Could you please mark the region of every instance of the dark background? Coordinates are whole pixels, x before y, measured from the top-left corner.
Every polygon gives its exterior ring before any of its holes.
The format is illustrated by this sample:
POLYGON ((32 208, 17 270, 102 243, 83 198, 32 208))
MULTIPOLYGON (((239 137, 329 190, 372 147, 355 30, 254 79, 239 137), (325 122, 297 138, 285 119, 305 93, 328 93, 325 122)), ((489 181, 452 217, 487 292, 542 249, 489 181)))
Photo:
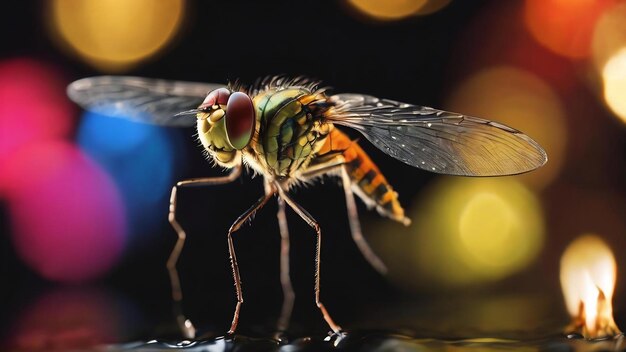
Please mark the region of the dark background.
MULTIPOLYGON (((348 4, 338 1, 191 1, 188 6, 182 30, 164 51, 122 74, 191 81, 224 82, 237 79, 250 83, 260 76, 276 74, 304 75, 322 80, 337 92, 359 92, 417 104, 444 108, 448 91, 478 65, 472 60, 487 44, 481 41, 500 29, 483 25, 484 13, 512 12, 498 1, 455 1, 432 15, 391 22, 375 22, 355 13, 348 4)), ((570 114, 568 124, 571 144, 576 145, 579 135, 592 134, 586 148, 570 149, 558 178, 539 195, 548 220, 544 248, 537 259, 523 271, 496 282, 456 288, 408 292, 392 284, 367 265, 350 239, 342 191, 334 181, 297 191, 295 197, 319 222, 324 232, 322 271, 322 299, 337 321, 347 328, 407 329, 424 335, 455 336, 490 335, 539 336, 557 332, 568 322, 558 283, 558 259, 565 245, 579 232, 597 231, 593 224, 564 219, 561 205, 578 201, 564 198, 560 186, 569 185, 593 194, 599 186, 621 200, 616 210, 624 225, 624 126, 609 117, 589 128, 584 116, 570 114), (526 308, 538 311, 503 333, 499 323, 526 308), (600 159, 591 172, 582 164, 600 159), (562 230, 561 223, 570 223, 575 232, 562 230), (607 140, 610 147, 592 147, 607 140)), ((166 223, 166 202, 159 227, 147 240, 130 245, 121 261, 104 277, 79 285, 65 285, 43 279, 23 263, 12 248, 10 215, 6 207, 0 208, 0 269, 2 274, 0 322, 5 338, 12 339, 23 313, 44 295, 94 295, 111 306, 119 332, 113 341, 177 336, 165 263, 176 236, 166 223)), ((228 328, 235 302, 225 232, 234 219, 262 194, 262 181, 245 175, 232 185, 180 191, 178 218, 188 231, 188 243, 179 265, 185 295, 184 310, 201 332, 222 333, 228 328)), ((253 335, 271 332, 280 311, 281 297, 279 278, 279 235, 275 216, 276 206, 274 200, 234 237, 246 296, 240 323, 240 332, 253 335)), ((0 58, 33 57, 61 68, 68 83, 76 79, 103 73, 58 49, 49 36, 43 19, 45 6, 42 1, 2 2, 0 58)), ((292 323, 294 332, 324 333, 327 329, 313 302, 314 233, 291 211, 288 216, 292 241, 292 278, 297 295, 292 323)), ((407 206, 437 176, 411 168, 390 158, 366 143, 361 143, 400 194, 400 201, 407 206)), ((177 173, 182 178, 221 174, 205 161, 193 137, 194 130, 183 130, 185 164, 177 173)), ((595 115, 610 115, 581 82, 562 94, 566 108, 573 100, 586 99, 595 115)), ((550 80, 549 67, 564 66, 576 78, 585 64, 564 59, 552 54, 528 52, 548 58, 548 75, 540 67, 535 74, 550 80)), ((617 255, 618 264, 624 264, 621 254, 626 246, 622 233, 604 233, 617 255)), ((618 323, 624 324, 623 277, 620 273, 615 299, 618 323)), ((361 218, 370 219, 378 216, 359 204, 361 218)), ((482 64, 487 66, 499 63, 497 58, 482 64)))

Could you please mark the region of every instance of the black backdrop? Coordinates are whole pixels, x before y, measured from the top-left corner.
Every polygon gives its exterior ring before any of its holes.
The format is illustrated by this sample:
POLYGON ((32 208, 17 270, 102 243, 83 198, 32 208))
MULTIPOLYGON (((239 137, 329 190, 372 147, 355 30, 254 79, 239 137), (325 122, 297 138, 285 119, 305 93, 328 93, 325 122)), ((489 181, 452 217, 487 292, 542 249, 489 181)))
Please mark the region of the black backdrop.
MULTIPOLYGON (((124 74, 182 80, 221 82, 237 79, 252 83, 257 77, 274 74, 305 75, 322 80, 337 92, 360 92, 423 105, 440 106, 447 88, 455 77, 450 63, 452 55, 464 55, 455 49, 456 42, 487 1, 454 1, 442 10, 429 16, 389 23, 373 23, 350 13, 340 1, 190 1, 184 27, 177 39, 164 52, 124 74)), ((228 186, 181 191, 179 217, 189 232, 189 240, 179 266, 186 295, 185 308, 190 318, 204 330, 223 331, 228 327, 235 302, 225 233, 232 221, 262 193, 262 180, 246 177, 228 186)), ((355 317, 376 322, 377 316, 368 316, 369 307, 390 305, 408 298, 368 266, 350 239, 342 191, 334 181, 297 191, 295 198, 318 219, 324 232, 322 275, 322 298, 338 320, 346 326, 360 326, 355 317)), ((173 334, 175 328, 171 313, 169 284, 164 264, 175 240, 174 233, 161 218, 163 225, 150 241, 128 251, 122 262, 107 276, 91 285, 112 292, 133 308, 142 321, 131 328, 133 338, 173 334)), ((281 296, 278 272, 279 235, 275 218, 276 206, 273 201, 257 215, 252 227, 245 227, 235 238, 244 286, 245 303, 240 325, 243 331, 270 330, 280 310, 281 296)), ((31 56, 57 65, 65 69, 67 81, 101 73, 60 51, 52 42, 42 19, 43 2, 2 2, 0 13, 0 57, 31 56)), ((0 323, 7 329, 25 306, 40 294, 57 286, 40 278, 20 262, 13 250, 7 213, 0 207, 0 258, 3 281, 0 323)), ((322 331, 326 328, 314 305, 313 288, 314 233, 291 212, 288 216, 292 235, 292 276, 297 296, 293 322, 294 329, 322 331)), ((401 201, 406 205, 434 177, 385 156, 371 145, 363 144, 400 194, 401 201)), ((189 129, 186 148, 189 165, 181 177, 193 177, 220 174, 204 160, 189 129)), ((360 203, 361 217, 376 217, 375 213, 366 211, 360 203)), ((470 46, 480 51, 481 42, 470 46)), ((409 300, 421 300, 413 294, 409 300)))

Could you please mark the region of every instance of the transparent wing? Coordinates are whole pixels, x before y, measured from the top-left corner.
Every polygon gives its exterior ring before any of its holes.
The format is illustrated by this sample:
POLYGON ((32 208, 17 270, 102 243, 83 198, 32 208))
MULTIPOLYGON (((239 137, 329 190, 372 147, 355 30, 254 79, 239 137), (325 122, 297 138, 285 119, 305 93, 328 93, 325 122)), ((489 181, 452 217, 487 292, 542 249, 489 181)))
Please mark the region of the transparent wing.
POLYGON ((391 156, 409 165, 433 172, 453 175, 476 176, 492 176, 518 174, 530 171, 546 164, 547 156, 544 150, 532 139, 519 131, 495 122, 450 112, 357 94, 339 94, 331 97, 337 107, 337 113, 328 118, 335 124, 349 127, 358 131, 377 147, 391 156))
POLYGON ((194 113, 174 115, 198 107, 209 91, 225 86, 217 84, 164 80, 125 76, 96 76, 82 79, 72 82, 67 88, 67 94, 71 99, 85 109, 105 115, 124 118, 147 123, 171 126, 190 126, 195 124, 196 119, 194 113))

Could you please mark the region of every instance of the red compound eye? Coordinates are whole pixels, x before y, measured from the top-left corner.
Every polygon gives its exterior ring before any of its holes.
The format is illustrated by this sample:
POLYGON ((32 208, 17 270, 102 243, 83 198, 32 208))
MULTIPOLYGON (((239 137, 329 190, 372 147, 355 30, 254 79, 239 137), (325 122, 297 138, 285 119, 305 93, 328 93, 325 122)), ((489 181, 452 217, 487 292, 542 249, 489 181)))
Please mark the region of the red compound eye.
POLYGON ((226 88, 219 88, 210 92, 204 100, 200 107, 209 107, 217 104, 222 105, 227 105, 231 92, 226 88))
POLYGON ((254 107, 251 99, 246 93, 236 92, 231 94, 228 100, 226 112, 225 123, 228 141, 234 149, 240 150, 247 146, 252 136, 255 125, 255 116, 254 107))

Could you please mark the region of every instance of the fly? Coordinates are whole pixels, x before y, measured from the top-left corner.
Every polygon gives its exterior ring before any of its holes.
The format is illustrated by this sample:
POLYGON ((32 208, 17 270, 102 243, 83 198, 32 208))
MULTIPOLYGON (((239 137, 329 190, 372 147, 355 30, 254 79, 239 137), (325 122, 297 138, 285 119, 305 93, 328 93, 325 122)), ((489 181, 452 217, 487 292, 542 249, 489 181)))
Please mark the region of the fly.
MULTIPOLYGON (((455 113, 359 94, 330 94, 316 82, 304 78, 268 77, 251 86, 210 84, 119 76, 102 76, 82 79, 71 83, 68 88, 69 97, 84 108, 96 112, 143 122, 171 126, 196 126, 198 137, 210 159, 220 166, 232 170, 227 176, 183 180, 173 186, 170 200, 169 221, 179 237, 167 263, 174 302, 180 306, 182 292, 176 266, 186 238, 185 232, 176 219, 177 193, 179 188, 225 184, 236 180, 245 168, 263 176, 265 193, 231 225, 227 233, 228 245, 237 301, 229 333, 235 333, 243 300, 241 280, 232 235, 274 196, 278 199, 278 217, 281 240, 281 282, 285 298, 278 328, 284 331, 291 311, 294 295, 289 276, 289 237, 285 212, 287 206, 294 211, 315 231, 317 238, 315 262, 315 301, 329 327, 336 333, 342 330, 331 317, 320 298, 320 254, 322 233, 319 223, 291 197, 290 190, 300 183, 307 183, 325 175, 337 175, 341 178, 346 199, 352 237, 368 262, 382 274, 388 270, 362 237, 354 194, 382 215, 406 225, 410 223, 395 191, 382 173, 360 146, 336 126, 347 127, 357 131, 383 152, 411 166, 441 174, 471 176, 494 176, 518 174, 534 170, 547 162, 547 154, 535 141, 521 132, 499 123, 455 113)), ((193 339, 195 332, 193 325, 180 313, 178 317, 180 326, 186 336, 193 339)))

